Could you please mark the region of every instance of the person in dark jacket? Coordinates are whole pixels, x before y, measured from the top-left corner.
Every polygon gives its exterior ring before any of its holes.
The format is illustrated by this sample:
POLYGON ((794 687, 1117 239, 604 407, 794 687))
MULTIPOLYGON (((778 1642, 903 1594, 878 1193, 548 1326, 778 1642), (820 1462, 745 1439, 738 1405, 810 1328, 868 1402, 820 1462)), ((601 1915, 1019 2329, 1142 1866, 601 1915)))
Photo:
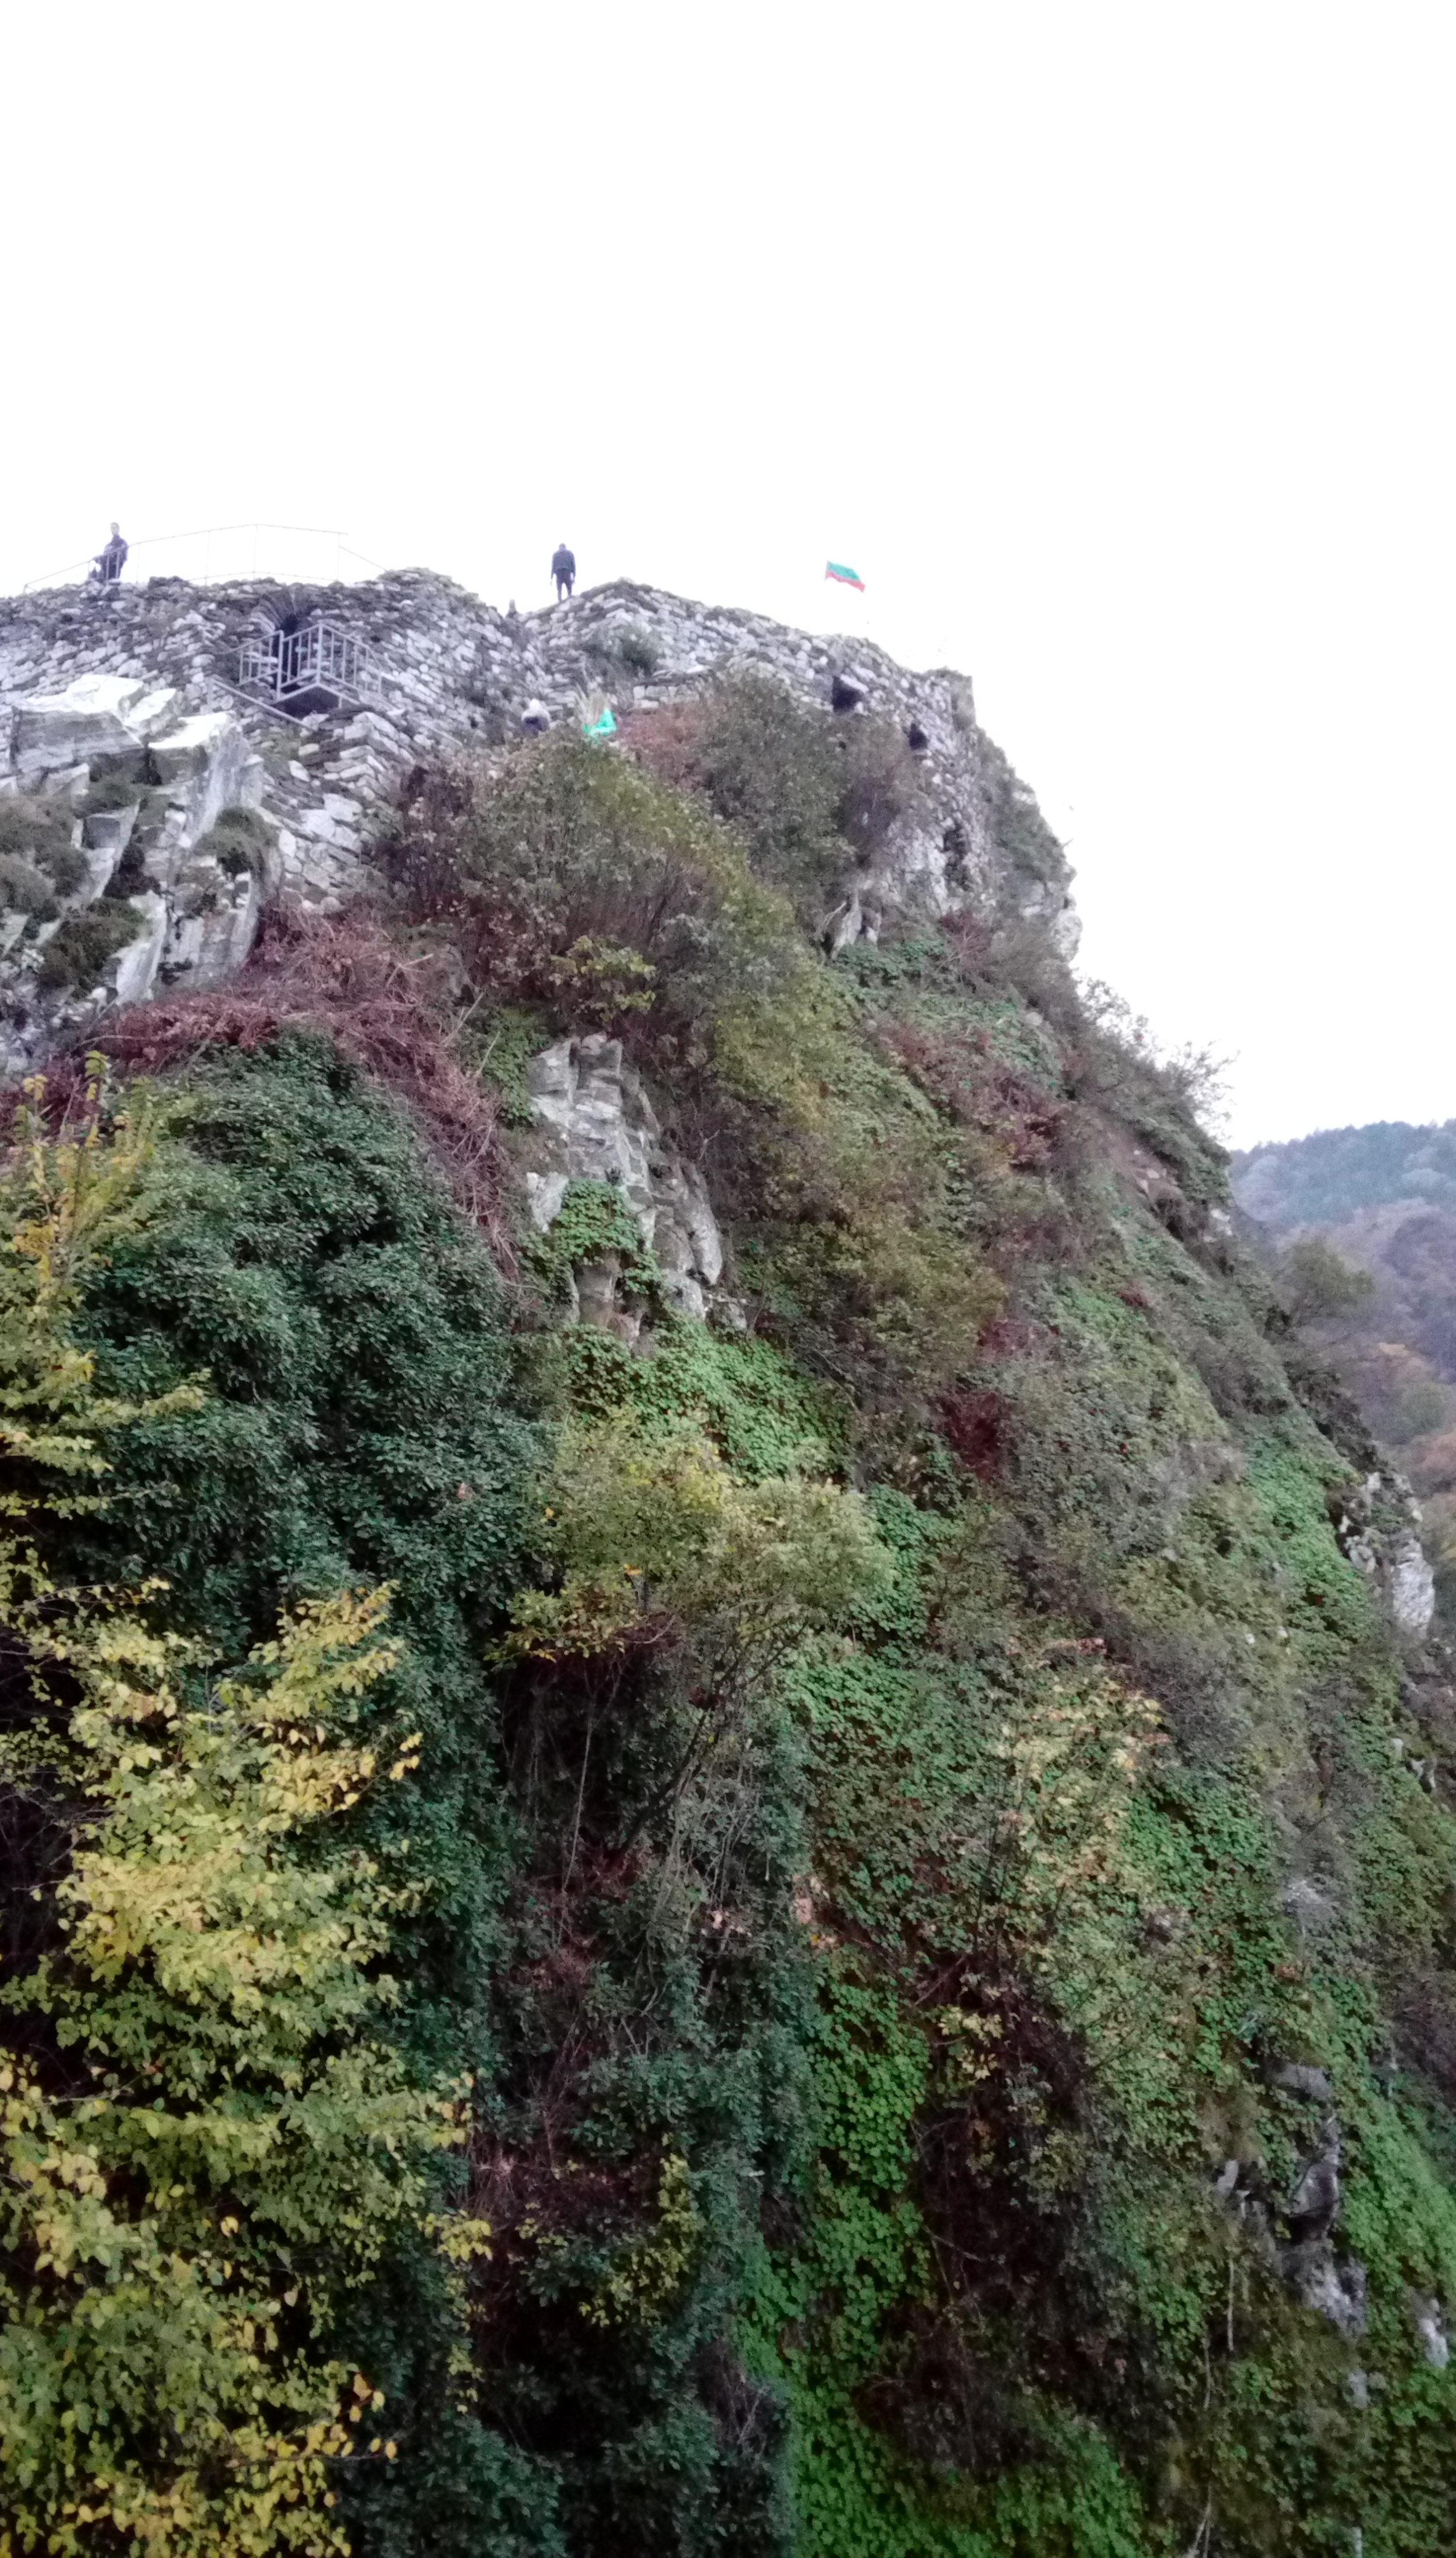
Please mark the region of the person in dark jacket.
POLYGON ((563 593, 568 599, 573 591, 576 566, 574 555, 563 540, 557 547, 551 560, 551 574, 555 582, 557 602, 562 600, 563 593))
POLYGON ((89 576, 105 587, 119 581, 128 554, 128 544, 120 533, 118 524, 112 521, 108 541, 93 562, 89 576))

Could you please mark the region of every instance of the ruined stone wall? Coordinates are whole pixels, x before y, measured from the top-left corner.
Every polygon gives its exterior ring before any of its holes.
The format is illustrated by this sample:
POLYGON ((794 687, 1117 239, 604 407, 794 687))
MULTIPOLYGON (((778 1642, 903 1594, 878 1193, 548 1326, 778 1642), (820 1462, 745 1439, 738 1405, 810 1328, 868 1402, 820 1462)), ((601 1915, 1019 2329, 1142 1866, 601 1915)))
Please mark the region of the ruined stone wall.
MULTIPOLYGON (((707 607, 623 581, 531 615, 503 614, 441 577, 410 570, 348 586, 282 588, 265 580, 199 589, 174 580, 0 599, 0 796, 39 792, 69 798, 85 848, 102 831, 83 806, 95 759, 163 745, 188 783, 164 827, 143 830, 145 882, 133 888, 138 949, 109 955, 96 985, 46 995, 37 955, 59 924, 0 916, 0 998, 9 1020, 4 1053, 15 1068, 93 1004, 145 997, 159 984, 214 982, 245 955, 261 899, 269 894, 332 910, 357 887, 374 815, 416 761, 457 750, 499 751, 521 734, 522 721, 575 723, 589 699, 605 694, 620 718, 688 695, 725 670, 747 667, 780 678, 800 701, 848 718, 869 713, 901 727, 923 767, 922 806, 894 832, 882 861, 857 879, 831 924, 835 945, 876 929, 886 912, 996 902, 1044 917, 1066 947, 1076 931, 1067 879, 1018 875, 998 849, 988 814, 984 751, 968 678, 946 671, 913 674, 867 642, 809 637, 751 613, 707 607), (368 697, 292 721, 239 686, 239 655, 251 633, 319 613, 368 648, 374 674, 368 697), (199 848, 226 794, 258 811, 267 833, 252 884, 227 879, 199 848)), ((63 922, 107 894, 100 863, 61 901, 63 922)))

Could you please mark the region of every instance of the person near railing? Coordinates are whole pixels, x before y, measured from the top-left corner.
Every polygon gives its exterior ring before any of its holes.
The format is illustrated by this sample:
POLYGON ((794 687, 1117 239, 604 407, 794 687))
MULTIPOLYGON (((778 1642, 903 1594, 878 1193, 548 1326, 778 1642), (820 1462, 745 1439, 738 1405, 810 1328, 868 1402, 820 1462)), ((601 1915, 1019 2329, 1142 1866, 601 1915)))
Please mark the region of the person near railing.
POLYGON ((556 586, 556 599, 558 603, 564 595, 569 599, 573 592, 576 567, 574 555, 563 540, 558 545, 551 560, 551 574, 556 586))
POLYGON ((118 523, 112 521, 107 543, 93 561, 88 572, 88 582, 96 582, 103 586, 109 586, 119 582, 128 554, 128 544, 120 532, 118 523))

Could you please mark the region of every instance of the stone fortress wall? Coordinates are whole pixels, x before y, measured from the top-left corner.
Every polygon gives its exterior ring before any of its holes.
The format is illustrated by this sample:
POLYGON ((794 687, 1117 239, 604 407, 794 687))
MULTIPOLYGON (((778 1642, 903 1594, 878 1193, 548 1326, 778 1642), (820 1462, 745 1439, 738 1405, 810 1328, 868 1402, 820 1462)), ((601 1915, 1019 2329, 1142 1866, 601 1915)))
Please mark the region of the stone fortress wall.
POLYGON ((105 1003, 143 1000, 157 988, 217 984, 243 961, 267 897, 332 911, 358 887, 375 814, 420 759, 471 750, 492 756, 520 735, 523 717, 574 724, 590 698, 605 694, 619 717, 685 697, 725 670, 745 667, 780 678, 799 700, 849 717, 868 713, 898 724, 921 762, 923 805, 895 831, 882 863, 855 879, 826 928, 833 945, 876 930, 886 911, 1014 901, 1070 943, 1077 927, 1066 881, 1009 876, 989 825, 984 754, 968 678, 951 672, 910 673, 868 642, 810 637, 747 612, 702 606, 624 581, 532 614, 501 613, 440 576, 411 570, 353 585, 288 589, 264 580, 199 589, 175 580, 0 599, 0 838, 6 799, 42 797, 71 810, 86 873, 58 897, 62 922, 104 897, 131 843, 128 904, 137 921, 134 940, 106 957, 96 984, 45 988, 42 955, 59 923, 0 908, 0 1061, 16 1070, 105 1003), (292 719, 239 682, 248 640, 319 616, 367 654, 368 678, 337 702, 292 719), (257 858, 245 873, 224 867, 210 847, 211 829, 226 806, 257 811, 257 858), (96 768, 144 773, 135 813, 89 807, 96 768))

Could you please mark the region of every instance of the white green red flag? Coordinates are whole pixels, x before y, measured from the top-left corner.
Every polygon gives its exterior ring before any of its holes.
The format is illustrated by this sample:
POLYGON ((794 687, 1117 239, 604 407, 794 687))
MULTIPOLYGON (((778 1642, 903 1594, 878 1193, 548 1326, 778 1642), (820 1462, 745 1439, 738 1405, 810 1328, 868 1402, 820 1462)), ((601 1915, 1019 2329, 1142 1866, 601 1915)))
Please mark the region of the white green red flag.
POLYGON ((843 564, 830 561, 826 564, 825 579, 850 586, 861 592, 864 592, 864 581, 853 569, 843 564))

